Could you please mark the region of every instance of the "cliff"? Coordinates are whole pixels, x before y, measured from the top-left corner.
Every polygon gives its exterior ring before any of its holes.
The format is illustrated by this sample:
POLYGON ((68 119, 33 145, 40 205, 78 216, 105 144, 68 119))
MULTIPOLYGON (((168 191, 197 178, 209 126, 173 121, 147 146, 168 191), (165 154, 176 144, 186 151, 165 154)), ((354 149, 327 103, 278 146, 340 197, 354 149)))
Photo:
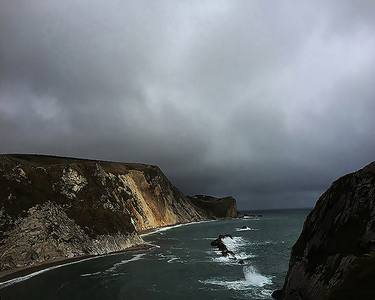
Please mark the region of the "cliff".
POLYGON ((217 215, 207 207, 196 206, 176 188, 170 182, 158 167, 149 165, 120 163, 36 155, 0 155, 0 271, 37 265, 58 259, 103 254, 123 250, 127 247, 143 243, 140 233, 146 230, 158 227, 201 220, 214 217, 221 217, 222 212, 217 215))
POLYGON ((196 195, 194 196, 188 196, 189 200, 196 206, 200 208, 207 213, 207 217, 212 218, 218 217, 221 218, 232 218, 237 217, 237 213, 236 202, 233 197, 228 197, 218 198, 210 196, 204 195, 196 195))
POLYGON ((307 216, 301 235, 293 247, 290 260, 289 270, 285 281, 283 290, 274 293, 275 298, 291 300, 304 299, 312 300, 337 299, 343 300, 348 299, 375 299, 375 162, 358 171, 342 177, 333 183, 331 187, 321 196, 312 212, 307 216))

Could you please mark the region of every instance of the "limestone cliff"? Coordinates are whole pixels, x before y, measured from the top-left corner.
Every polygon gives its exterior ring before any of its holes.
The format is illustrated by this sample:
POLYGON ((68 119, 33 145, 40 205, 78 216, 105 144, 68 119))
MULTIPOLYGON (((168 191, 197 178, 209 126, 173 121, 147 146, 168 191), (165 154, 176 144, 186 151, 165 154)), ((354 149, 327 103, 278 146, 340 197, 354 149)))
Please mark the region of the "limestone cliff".
POLYGON ((139 233, 145 230, 163 226, 201 220, 211 217, 222 217, 194 204, 171 184, 159 168, 155 166, 139 164, 130 164, 36 155, 0 155, 0 271, 8 270, 20 267, 31 266, 63 258, 101 254, 122 250, 130 246, 143 243, 139 233))
POLYGON ((292 250, 289 269, 283 290, 274 293, 275 298, 291 300, 304 299, 315 300, 375 299, 375 162, 356 172, 342 177, 333 183, 331 187, 320 197, 314 209, 307 218, 300 236, 292 250))
POLYGON ((189 200, 196 206, 204 210, 208 217, 232 218, 237 217, 237 213, 236 202, 233 197, 228 197, 218 198, 210 196, 204 195, 196 195, 194 196, 188 196, 189 200))

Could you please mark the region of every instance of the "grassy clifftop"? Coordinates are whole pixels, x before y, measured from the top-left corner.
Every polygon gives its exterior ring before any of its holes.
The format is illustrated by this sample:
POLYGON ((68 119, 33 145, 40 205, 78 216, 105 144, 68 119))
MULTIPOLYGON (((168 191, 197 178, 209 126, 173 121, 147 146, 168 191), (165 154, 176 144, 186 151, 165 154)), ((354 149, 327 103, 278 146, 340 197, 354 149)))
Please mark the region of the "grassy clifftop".
POLYGON ((222 206, 218 210, 215 202, 201 206, 184 196, 167 178, 157 166, 80 159, 38 155, 16 155, 0 155, 0 271, 34 265, 63 258, 101 254, 122 250, 128 247, 142 242, 139 233, 145 230, 170 225, 226 216, 222 206))

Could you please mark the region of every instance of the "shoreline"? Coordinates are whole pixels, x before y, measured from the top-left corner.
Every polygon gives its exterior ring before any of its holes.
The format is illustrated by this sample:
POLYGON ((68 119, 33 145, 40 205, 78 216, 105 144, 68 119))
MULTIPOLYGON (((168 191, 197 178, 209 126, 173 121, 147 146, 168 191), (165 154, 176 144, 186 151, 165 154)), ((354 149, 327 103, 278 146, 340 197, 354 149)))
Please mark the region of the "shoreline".
MULTIPOLYGON (((0 272, 0 290, 8 286, 28 279, 39 275, 40 274, 62 267, 86 261, 114 255, 118 255, 129 252, 144 251, 154 248, 158 247, 157 245, 153 245, 146 242, 132 246, 123 250, 109 253, 101 255, 86 255, 70 258, 59 258, 33 266, 21 267, 11 270, 4 271, 0 272)), ((196 224, 215 221, 217 220, 210 220, 196 221, 184 223, 180 223, 172 225, 168 225, 156 228, 149 229, 139 232, 139 236, 142 238, 156 233, 179 227, 196 224)))
POLYGON ((132 246, 123 250, 101 255, 86 255, 70 258, 57 258, 54 260, 39 264, 35 266, 23 267, 7 271, 0 272, 0 290, 6 287, 28 279, 49 271, 66 266, 90 260, 92 260, 108 256, 120 255, 129 252, 144 251, 157 247, 148 243, 145 243, 132 246))
POLYGON ((207 219, 209 220, 195 221, 184 223, 177 223, 173 225, 168 225, 156 228, 148 229, 143 231, 139 233, 139 236, 142 238, 146 236, 152 235, 152 234, 169 230, 170 229, 191 225, 210 222, 216 221, 221 219, 207 219))

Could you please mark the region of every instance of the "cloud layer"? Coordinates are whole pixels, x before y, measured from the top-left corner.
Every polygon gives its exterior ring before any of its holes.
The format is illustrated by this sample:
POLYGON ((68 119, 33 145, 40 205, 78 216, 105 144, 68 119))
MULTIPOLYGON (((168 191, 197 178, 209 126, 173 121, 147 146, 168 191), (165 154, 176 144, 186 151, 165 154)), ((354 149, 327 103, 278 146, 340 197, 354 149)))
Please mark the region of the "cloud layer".
POLYGON ((317 1, 125 1, 72 0, 52 1, 3 0, 0 4, 0 152, 14 152, 43 153, 158 164, 185 193, 233 194, 237 197, 241 208, 272 208, 312 206, 320 193, 338 176, 354 170, 375 159, 375 5, 373 1, 317 1))

